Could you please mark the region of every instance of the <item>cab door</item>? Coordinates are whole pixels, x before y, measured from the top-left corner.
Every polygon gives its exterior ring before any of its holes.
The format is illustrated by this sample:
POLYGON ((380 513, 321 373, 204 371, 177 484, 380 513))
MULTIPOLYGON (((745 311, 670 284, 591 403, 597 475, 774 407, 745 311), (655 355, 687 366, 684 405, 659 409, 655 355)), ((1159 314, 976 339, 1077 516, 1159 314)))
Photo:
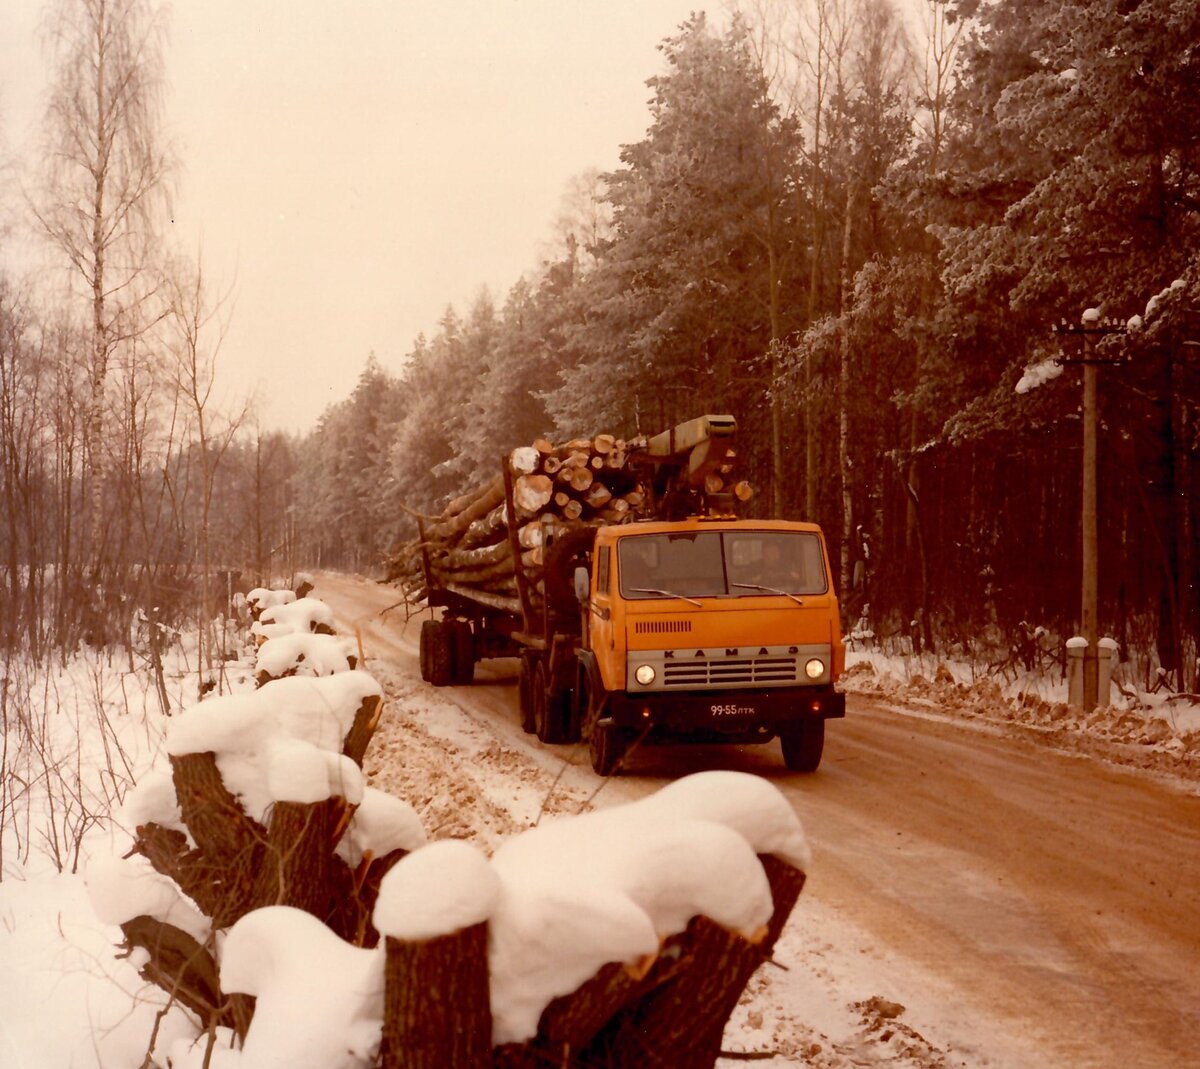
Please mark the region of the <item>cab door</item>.
POLYGON ((598 539, 594 551, 592 588, 588 611, 589 646, 594 654, 604 686, 609 691, 624 688, 624 658, 618 655, 618 622, 615 618, 615 550, 612 542, 598 539))

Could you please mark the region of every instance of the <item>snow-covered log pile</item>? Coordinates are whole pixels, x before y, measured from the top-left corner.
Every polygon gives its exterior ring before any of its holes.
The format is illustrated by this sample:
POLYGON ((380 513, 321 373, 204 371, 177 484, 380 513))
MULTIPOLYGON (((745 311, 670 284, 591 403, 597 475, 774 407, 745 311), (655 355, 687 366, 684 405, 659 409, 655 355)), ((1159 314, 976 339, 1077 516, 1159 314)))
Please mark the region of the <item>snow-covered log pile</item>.
POLYGON ((306 596, 288 602, 261 608, 258 617, 250 628, 251 634, 260 645, 269 639, 285 635, 304 633, 332 635, 334 631, 332 610, 319 598, 306 596))
POLYGON ((255 679, 259 686, 276 679, 295 676, 325 676, 352 670, 357 666, 360 656, 354 641, 335 636, 333 612, 322 600, 309 596, 313 584, 304 577, 295 590, 259 588, 251 592, 247 599, 252 611, 254 622, 249 630, 257 646, 255 679))
POLYGON ((259 686, 276 679, 294 676, 325 676, 352 670, 357 666, 358 656, 352 640, 348 640, 335 635, 300 631, 268 638, 258 647, 256 657, 256 680, 259 686))
POLYGON ((295 577, 295 588, 255 587, 245 595, 245 602, 253 621, 258 621, 263 611, 267 609, 290 604, 310 594, 314 588, 312 579, 303 573, 295 577))
MULTIPOLYGON (((290 844, 271 837, 256 860, 266 871, 247 888, 269 884, 276 897, 235 909, 211 908, 212 891, 200 895, 142 857, 93 866, 88 878, 95 904, 147 959, 142 972, 192 1009, 200 1020, 197 1041, 170 1050, 175 1069, 287 1066, 292 1069, 447 1066, 469 1069, 716 1064, 726 1021, 753 973, 768 957, 803 886, 810 853, 794 811, 771 783, 741 772, 707 772, 687 777, 638 802, 544 823, 509 840, 490 859, 472 845, 451 839, 428 844, 404 803, 373 804, 335 757, 302 756, 286 731, 266 731, 258 720, 249 740, 232 745, 229 722, 201 728, 193 719, 172 750, 212 744, 244 817, 274 826, 272 807, 314 805, 305 821, 289 820, 290 844), (357 924, 348 926, 313 889, 317 868, 300 872, 286 855, 300 851, 312 866, 322 841, 353 875, 340 890, 358 904, 357 924), (376 850, 391 860, 383 877, 370 870, 376 850), (254 747, 267 767, 247 780, 254 747)), ((164 777, 140 787, 133 811, 186 835, 203 824, 164 777)))
POLYGON ((544 564, 546 548, 562 530, 576 526, 619 522, 636 517, 649 500, 643 472, 629 460, 646 443, 643 438, 628 442, 605 433, 590 439, 578 439, 556 446, 544 438, 515 450, 506 458, 516 520, 510 530, 503 473, 449 502, 438 517, 421 517, 418 538, 396 549, 389 561, 388 579, 399 583, 412 602, 426 597, 429 578, 439 588, 505 611, 518 612, 515 555, 519 554, 535 594, 544 564))
MULTIPOLYGON (((87 880, 97 914, 120 930, 143 975, 194 1014, 198 1039, 171 1049, 175 1069, 441 1067, 472 1069, 715 1064, 725 1023, 755 969, 766 960, 803 886, 810 854, 794 810, 769 782, 743 773, 709 772, 685 778, 638 802, 543 824, 512 838, 490 858, 459 840, 428 843, 420 819, 408 803, 367 786, 361 764, 382 710, 382 688, 369 674, 331 660, 328 673, 270 679, 252 691, 209 697, 171 720, 166 739, 167 765, 145 776, 127 799, 122 819, 135 833, 127 853, 90 865, 87 880)), ((296 632, 263 641, 258 656, 278 668, 295 659, 290 643, 337 643, 306 628, 307 610, 295 613, 296 632)), ((318 663, 332 648, 302 659, 318 663)))

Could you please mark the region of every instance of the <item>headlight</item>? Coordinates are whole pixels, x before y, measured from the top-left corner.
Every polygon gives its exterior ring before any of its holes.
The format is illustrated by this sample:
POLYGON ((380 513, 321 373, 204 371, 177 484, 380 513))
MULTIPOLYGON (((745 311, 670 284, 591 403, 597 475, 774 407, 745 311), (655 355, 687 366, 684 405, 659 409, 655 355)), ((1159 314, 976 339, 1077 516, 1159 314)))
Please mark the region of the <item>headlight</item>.
POLYGON ((644 664, 637 667, 635 671, 635 678, 638 683, 643 686, 648 686, 654 682, 656 675, 655 670, 652 665, 644 664))
POLYGON ((805 667, 805 673, 811 679, 819 679, 825 672, 825 665, 823 661, 817 658, 814 658, 807 661, 805 667))

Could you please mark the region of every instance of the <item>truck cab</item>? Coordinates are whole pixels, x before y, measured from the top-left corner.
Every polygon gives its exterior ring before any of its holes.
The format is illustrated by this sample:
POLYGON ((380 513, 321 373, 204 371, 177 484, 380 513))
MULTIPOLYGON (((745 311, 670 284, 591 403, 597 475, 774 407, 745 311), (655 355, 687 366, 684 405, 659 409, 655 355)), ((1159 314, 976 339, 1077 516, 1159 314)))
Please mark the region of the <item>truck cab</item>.
POLYGON ((822 759, 825 719, 844 716, 844 697, 834 686, 844 667, 844 648, 826 546, 819 526, 810 523, 697 516, 680 520, 642 522, 597 529, 585 586, 580 575, 582 621, 572 719, 589 746, 594 769, 603 776, 613 772, 631 745, 680 743, 763 743, 779 737, 789 768, 814 771, 822 759))

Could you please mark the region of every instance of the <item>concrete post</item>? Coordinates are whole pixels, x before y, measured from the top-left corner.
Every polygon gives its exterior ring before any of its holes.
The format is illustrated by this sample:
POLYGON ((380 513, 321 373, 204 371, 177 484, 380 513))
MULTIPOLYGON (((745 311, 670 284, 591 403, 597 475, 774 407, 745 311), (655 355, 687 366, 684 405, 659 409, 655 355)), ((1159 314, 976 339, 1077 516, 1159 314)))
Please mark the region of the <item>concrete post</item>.
POLYGON ((1074 636, 1067 640, 1066 646, 1067 658, 1068 702, 1072 707, 1084 708, 1084 685, 1085 663, 1088 646, 1088 640, 1080 636, 1074 636))

